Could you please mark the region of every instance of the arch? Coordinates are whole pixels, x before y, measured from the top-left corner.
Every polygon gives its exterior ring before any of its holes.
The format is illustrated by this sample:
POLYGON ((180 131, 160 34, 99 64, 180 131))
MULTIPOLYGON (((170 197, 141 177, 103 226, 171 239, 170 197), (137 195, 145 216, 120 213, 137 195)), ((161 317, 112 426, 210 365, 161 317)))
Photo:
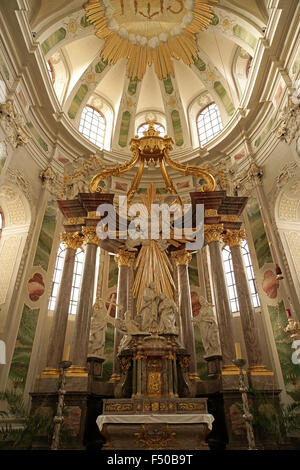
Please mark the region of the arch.
POLYGON ((275 205, 275 219, 279 233, 286 256, 289 267, 297 294, 300 298, 300 177, 294 177, 283 187, 278 196, 275 205))
POLYGON ((0 324, 0 330, 4 328, 8 309, 19 270, 25 245, 27 239, 31 221, 31 212, 29 202, 19 188, 10 184, 5 184, 0 187, 0 205, 4 216, 5 224, 2 230, 0 242, 0 263, 2 270, 2 274, 0 280, 0 303, 1 307, 0 324))

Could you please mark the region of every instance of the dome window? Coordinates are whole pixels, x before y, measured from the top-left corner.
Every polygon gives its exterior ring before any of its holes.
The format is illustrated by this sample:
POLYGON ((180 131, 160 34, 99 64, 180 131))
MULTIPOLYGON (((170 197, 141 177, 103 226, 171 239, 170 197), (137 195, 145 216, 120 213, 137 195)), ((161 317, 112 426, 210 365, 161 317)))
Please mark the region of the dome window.
POLYGON ((53 85, 55 81, 55 74, 54 69, 51 62, 50 61, 50 60, 46 62, 47 69, 52 83, 53 85))
POLYGON ((202 109, 199 113, 197 117, 197 127, 200 145, 202 147, 222 130, 223 126, 219 109, 215 102, 211 104, 202 109))
POLYGON ((82 114, 79 127, 79 131, 89 140, 97 146, 103 149, 105 136, 106 127, 106 123, 105 118, 102 113, 95 109, 94 107, 88 105, 84 107, 82 114))

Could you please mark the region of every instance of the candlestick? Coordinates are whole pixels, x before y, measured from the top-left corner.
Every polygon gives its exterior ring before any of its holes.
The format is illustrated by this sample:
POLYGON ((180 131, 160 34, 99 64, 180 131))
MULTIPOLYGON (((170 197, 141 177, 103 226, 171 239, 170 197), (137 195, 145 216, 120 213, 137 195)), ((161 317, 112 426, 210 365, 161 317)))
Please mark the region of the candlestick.
POLYGON ((70 355, 70 344, 67 344, 65 348, 63 359, 63 361, 69 361, 70 355))
POLYGON ((236 355, 236 359, 241 359, 242 357, 241 352, 241 348, 240 343, 235 343, 235 349, 236 355))
MULTIPOLYGON (((244 415, 243 413, 243 418, 245 422, 247 435, 248 446, 248 450, 257 450, 256 448, 252 421, 253 423, 253 415, 250 413, 247 392, 248 394, 248 388, 245 380, 243 368, 246 362, 241 356, 240 358, 232 361, 239 369, 239 391, 241 392, 243 407, 244 415)), ((240 344, 235 342, 236 348, 236 352, 240 352, 240 344), (238 344, 238 349, 237 347, 238 344)))

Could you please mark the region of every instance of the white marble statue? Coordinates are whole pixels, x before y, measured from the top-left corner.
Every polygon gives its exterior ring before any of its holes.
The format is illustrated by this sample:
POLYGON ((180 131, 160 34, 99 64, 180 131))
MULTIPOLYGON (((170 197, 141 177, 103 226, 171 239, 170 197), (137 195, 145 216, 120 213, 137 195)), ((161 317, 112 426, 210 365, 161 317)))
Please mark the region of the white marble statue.
POLYGON ((160 301, 158 309, 159 313, 159 326, 158 333, 163 334, 178 334, 178 329, 176 325, 176 318, 178 310, 176 303, 167 296, 168 295, 164 293, 159 297, 160 301))
POLYGON ((158 302, 159 298, 156 292, 154 281, 148 285, 145 289, 143 295, 142 304, 141 309, 139 314, 141 317, 141 329, 144 331, 149 331, 149 329, 157 328, 159 323, 158 310, 158 302))
POLYGON ((98 301, 93 308, 93 312, 91 320, 90 333, 89 341, 88 356, 104 358, 105 336, 107 324, 111 321, 111 317, 106 311, 105 306, 102 306, 98 301))
POLYGON ((201 306, 200 313, 192 320, 194 324, 198 326, 200 330, 202 340, 205 351, 206 357, 218 355, 221 355, 221 351, 220 344, 218 326, 214 314, 213 305, 208 302, 203 296, 200 296, 199 299, 201 306))

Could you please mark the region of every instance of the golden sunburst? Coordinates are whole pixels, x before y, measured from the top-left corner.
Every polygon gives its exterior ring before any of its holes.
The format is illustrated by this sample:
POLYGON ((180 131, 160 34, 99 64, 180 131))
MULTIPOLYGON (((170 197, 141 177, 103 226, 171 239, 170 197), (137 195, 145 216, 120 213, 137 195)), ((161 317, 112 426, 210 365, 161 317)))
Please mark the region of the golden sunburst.
POLYGON ((196 34, 206 29, 211 22, 214 16, 212 12, 212 2, 216 3, 218 0, 98 0, 90 0, 84 6, 90 23, 97 27, 96 35, 105 41, 101 56, 104 61, 115 64, 122 59, 127 58, 127 73, 130 78, 142 79, 146 71, 146 66, 154 64, 156 75, 161 79, 166 79, 169 75, 174 76, 174 70, 172 59, 182 59, 185 64, 189 66, 194 62, 193 58, 197 58, 197 49, 196 34))

